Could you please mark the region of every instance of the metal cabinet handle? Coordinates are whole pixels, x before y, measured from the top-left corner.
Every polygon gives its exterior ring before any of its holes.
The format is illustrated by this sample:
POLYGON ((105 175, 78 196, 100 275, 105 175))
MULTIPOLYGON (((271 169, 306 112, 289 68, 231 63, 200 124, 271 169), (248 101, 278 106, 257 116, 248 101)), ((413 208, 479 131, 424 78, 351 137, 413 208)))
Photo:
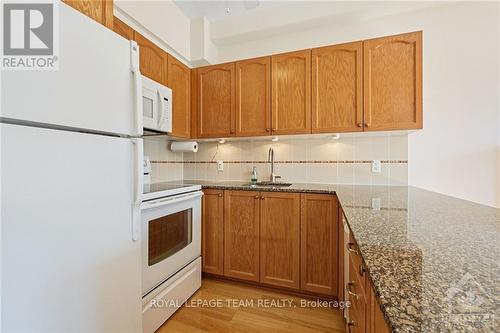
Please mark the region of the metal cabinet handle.
POLYGON ((224 194, 220 193, 219 192, 218 197, 222 197, 223 195, 224 194))
POLYGON ((358 127, 362 127, 363 125, 363 123, 359 122, 357 124, 358 127))
POLYGON ((350 296, 351 296, 355 299, 358 299, 359 297, 359 295, 351 291, 351 287, 353 287, 356 285, 352 282, 349 282, 346 287, 346 290, 350 296))
POLYGON ((364 126, 366 127, 370 127, 371 126, 370 122, 365 122, 364 126))
POLYGON ((358 251, 357 250, 352 248, 351 246, 352 246, 355 244, 351 242, 347 243, 346 246, 348 251, 357 255, 359 255, 358 251))
POLYGON ((253 197, 255 198, 253 199, 259 199, 259 196, 257 195, 253 197))
POLYGON ((263 196, 261 196, 260 199, 263 200, 266 198, 263 196))
POLYGON ((348 329, 348 333, 349 333, 353 332, 351 330, 352 327, 356 326, 356 323, 354 321, 350 320, 349 321, 347 324, 348 329))
POLYGON ((265 130, 266 132, 270 132, 272 130, 270 128, 266 128, 265 130))
POLYGON ((359 274, 362 278, 363 277, 365 272, 366 272, 366 270, 362 264, 360 264, 359 269, 359 274))

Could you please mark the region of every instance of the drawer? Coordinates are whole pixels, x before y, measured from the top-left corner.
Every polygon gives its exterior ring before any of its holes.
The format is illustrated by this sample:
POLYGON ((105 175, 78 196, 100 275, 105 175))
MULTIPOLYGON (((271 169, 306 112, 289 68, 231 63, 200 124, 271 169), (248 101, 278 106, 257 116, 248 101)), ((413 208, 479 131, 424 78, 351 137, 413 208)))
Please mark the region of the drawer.
POLYGON ((354 265, 354 261, 349 259, 349 279, 346 285, 346 291, 349 295, 349 299, 351 302, 351 306, 349 312, 350 321, 351 325, 348 326, 351 332, 365 332, 366 320, 365 322, 367 302, 366 295, 364 287, 365 287, 366 280, 365 276, 360 276, 357 270, 354 265))
POLYGON ((350 265, 350 272, 349 270, 350 275, 355 273, 359 278, 360 282, 364 282, 361 286, 365 294, 366 292, 365 285, 364 281, 366 280, 366 269, 361 258, 358 247, 352 236, 352 233, 351 233, 349 242, 347 244, 347 250, 349 253, 349 257, 350 265))

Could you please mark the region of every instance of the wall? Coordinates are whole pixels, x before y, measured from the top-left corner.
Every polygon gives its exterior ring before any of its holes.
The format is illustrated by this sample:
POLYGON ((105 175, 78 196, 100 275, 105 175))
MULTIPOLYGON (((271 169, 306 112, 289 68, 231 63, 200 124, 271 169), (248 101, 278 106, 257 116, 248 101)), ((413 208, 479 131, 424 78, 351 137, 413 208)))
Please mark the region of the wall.
POLYGON ((172 1, 140 1, 114 0, 114 14, 132 27, 180 60, 188 64, 191 58, 190 49, 190 34, 191 22, 172 1))
POLYGON ((163 138, 146 138, 144 140, 144 155, 149 157, 150 161, 168 161, 171 163, 152 163, 151 182, 158 182, 182 180, 184 178, 183 169, 183 153, 171 152, 168 147, 168 142, 163 138))
POLYGON ((393 34, 409 31, 423 30, 424 36, 423 94, 424 116, 424 130, 410 134, 408 138, 409 150, 409 184, 488 205, 500 207, 500 158, 497 153, 500 149, 499 96, 499 42, 500 3, 458 3, 445 3, 439 6, 381 19, 332 20, 331 24, 312 29, 283 34, 273 34, 268 37, 245 42, 222 45, 218 48, 219 62, 312 47, 393 34))
POLYGON ((267 160, 269 147, 273 147, 275 151, 276 168, 275 173, 283 178, 279 181, 292 182, 370 184, 395 185, 407 185, 407 134, 383 134, 374 136, 342 136, 337 141, 330 138, 286 139, 275 143, 269 140, 228 142, 221 144, 214 142, 207 142, 201 143, 198 153, 184 153, 184 178, 195 180, 224 180, 249 181, 253 167, 257 167, 259 180, 269 180, 270 166, 267 160), (371 173, 371 163, 373 159, 382 161, 381 173, 371 173), (217 171, 217 160, 224 161, 224 172, 217 171))

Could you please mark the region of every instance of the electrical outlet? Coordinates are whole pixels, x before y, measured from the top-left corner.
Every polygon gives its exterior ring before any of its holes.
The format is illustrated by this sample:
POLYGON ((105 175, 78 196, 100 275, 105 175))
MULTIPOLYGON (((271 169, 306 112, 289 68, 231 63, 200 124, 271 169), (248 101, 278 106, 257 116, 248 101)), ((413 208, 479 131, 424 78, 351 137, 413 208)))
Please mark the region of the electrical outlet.
POLYGON ((217 169, 218 171, 222 171, 224 170, 224 166, 223 161, 217 161, 217 169))
POLYGON ((372 209, 375 210, 380 210, 381 206, 381 198, 372 198, 372 209))
POLYGON ((372 163, 371 168, 373 173, 380 173, 381 171, 381 161, 379 160, 373 160, 372 163))

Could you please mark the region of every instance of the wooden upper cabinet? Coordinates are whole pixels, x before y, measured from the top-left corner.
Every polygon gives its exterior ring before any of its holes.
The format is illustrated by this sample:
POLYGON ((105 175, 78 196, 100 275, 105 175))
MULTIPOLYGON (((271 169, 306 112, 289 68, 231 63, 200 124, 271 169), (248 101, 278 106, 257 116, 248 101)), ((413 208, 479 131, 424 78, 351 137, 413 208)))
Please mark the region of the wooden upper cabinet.
POLYGON ((272 130, 273 134, 302 134, 311 132, 311 50, 300 51, 287 53, 272 56, 272 130))
POLYGON ((202 268, 204 272, 221 275, 223 274, 223 260, 224 256, 223 249, 223 231, 223 208, 224 206, 223 191, 217 190, 203 189, 204 195, 202 201, 202 262, 203 260, 202 268))
POLYGON ((363 60, 363 42, 357 42, 312 49, 312 133, 350 132, 363 131, 362 84, 363 74, 362 70, 363 60))
POLYGON ((168 54, 152 42, 137 32, 134 32, 134 40, 139 44, 140 66, 141 74, 155 81, 164 85, 168 85, 167 75, 168 59, 168 54))
POLYGON ((299 266, 300 248, 300 193, 261 192, 260 244, 260 282, 272 285, 297 289, 301 286, 299 282, 300 276, 299 266))
POLYGON ((113 0, 63 0, 63 2, 74 8, 89 17, 105 26, 110 29, 113 29, 113 0))
POLYGON ((364 98, 365 130, 372 131, 422 128, 422 32, 410 33, 367 40, 363 42, 364 54, 364 98))
POLYGON ((338 280, 338 203, 336 197, 332 195, 314 194, 301 194, 301 233, 300 237, 301 241, 301 289, 317 293, 337 296, 338 280))
POLYGON ((259 225, 260 197, 258 192, 248 191, 224 191, 224 275, 230 277, 259 282, 259 225))
POLYGON ((245 60, 236 62, 236 136, 247 136, 270 135, 271 123, 271 57, 263 57, 261 58, 245 60))
POLYGON ((198 131, 198 137, 217 137, 234 136, 235 132, 235 63, 228 63, 226 64, 214 65, 197 69, 197 90, 198 98, 197 105, 198 109, 197 112, 198 119, 197 123, 198 131))
POLYGON ((115 16, 114 18, 113 16, 113 31, 114 31, 123 37, 128 40, 134 40, 134 29, 133 29, 115 16))
POLYGON ((190 110, 191 98, 190 94, 191 86, 191 69, 172 56, 168 54, 168 82, 167 86, 172 89, 173 95, 173 108, 172 131, 171 135, 173 136, 185 138, 190 138, 190 129, 191 125, 190 120, 190 110))

